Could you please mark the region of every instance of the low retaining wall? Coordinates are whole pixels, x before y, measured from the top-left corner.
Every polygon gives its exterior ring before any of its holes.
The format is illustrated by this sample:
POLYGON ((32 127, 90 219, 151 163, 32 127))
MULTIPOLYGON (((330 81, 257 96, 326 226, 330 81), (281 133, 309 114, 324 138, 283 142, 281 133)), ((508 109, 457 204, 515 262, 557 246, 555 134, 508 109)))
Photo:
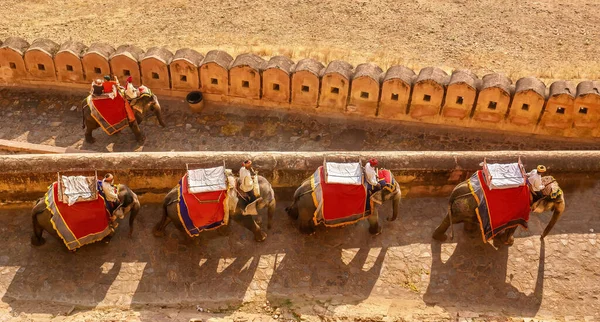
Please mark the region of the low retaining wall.
POLYGON ((256 170, 268 179, 277 188, 296 188, 320 166, 325 158, 330 161, 365 161, 372 157, 379 159, 380 166, 391 170, 402 187, 404 195, 410 197, 441 196, 448 195, 456 184, 464 180, 475 171, 481 168, 479 164, 486 158, 489 163, 499 162, 503 163, 514 162, 520 157, 527 170, 534 168, 538 163, 548 166, 548 173, 556 177, 563 189, 586 188, 596 183, 600 169, 600 152, 593 151, 513 152, 431 152, 346 152, 342 153, 322 152, 259 152, 255 153, 233 152, 172 152, 40 155, 18 155, 0 156, 0 202, 30 201, 42 197, 50 183, 56 180, 58 171, 73 174, 92 174, 95 169, 101 177, 107 172, 114 173, 117 182, 127 184, 148 202, 160 201, 164 194, 174 187, 185 172, 187 163, 205 167, 217 166, 224 163, 236 173, 244 159, 252 159, 256 170))

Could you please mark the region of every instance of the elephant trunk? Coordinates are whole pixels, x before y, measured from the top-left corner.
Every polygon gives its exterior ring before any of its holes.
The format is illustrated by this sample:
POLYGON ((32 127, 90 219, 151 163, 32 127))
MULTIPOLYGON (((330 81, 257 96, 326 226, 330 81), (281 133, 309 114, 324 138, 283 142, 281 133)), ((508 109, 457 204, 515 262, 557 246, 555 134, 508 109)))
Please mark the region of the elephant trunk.
POLYGON ((550 232, 554 226, 555 224, 561 216, 564 210, 564 203, 559 203, 561 204, 555 205, 555 206, 553 214, 551 219, 541 236, 541 239, 545 238, 550 232))
POLYGON ((392 200, 393 210, 392 216, 390 219, 390 221, 392 221, 396 220, 398 215, 400 202, 401 198, 401 194, 399 188, 397 192, 395 195, 394 195, 392 200))
POLYGON ((133 233, 134 225, 134 221, 140 209, 140 205, 139 201, 136 200, 131 209, 131 211, 129 219, 129 237, 131 237, 133 233))

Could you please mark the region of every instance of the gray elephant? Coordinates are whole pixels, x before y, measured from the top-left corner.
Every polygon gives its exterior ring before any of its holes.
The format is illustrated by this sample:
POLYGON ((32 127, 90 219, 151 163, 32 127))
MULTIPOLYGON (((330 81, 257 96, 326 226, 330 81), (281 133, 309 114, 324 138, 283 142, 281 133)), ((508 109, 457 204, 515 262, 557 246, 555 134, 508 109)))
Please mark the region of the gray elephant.
MULTIPOLYGON (((451 224, 464 223, 464 229, 469 232, 478 230, 479 223, 476 212, 478 205, 472 194, 467 180, 458 184, 451 193, 448 205, 448 212, 442 222, 435 230, 432 237, 439 241, 444 241, 448 238, 445 233, 451 224)), ((561 216, 565 209, 565 205, 564 194, 556 183, 555 190, 560 191, 554 198, 547 196, 533 203, 530 196, 530 203, 532 211, 536 213, 541 213, 549 210, 553 211, 552 217, 541 236, 541 239, 548 235, 555 224, 561 216)), ((514 242, 513 234, 516 230, 516 226, 505 230, 496 236, 495 240, 511 246, 514 242)), ((544 176, 543 181, 553 181, 544 176)))
MULTIPOLYGON (((293 219, 298 221, 300 231, 306 234, 310 234, 314 233, 316 226, 313 219, 315 215, 316 207, 312 196, 313 188, 312 190, 310 179, 304 181, 300 187, 295 192, 292 205, 286 208, 287 213, 293 219)), ((374 193, 371 197, 375 202, 370 216, 366 217, 370 225, 369 230, 370 233, 376 235, 381 233, 382 228, 379 223, 378 208, 384 201, 392 200, 393 212, 387 221, 393 221, 397 219, 401 197, 401 191, 398 183, 395 181, 390 187, 382 189, 374 193)))
MULTIPOLYGON (((44 198, 40 198, 33 207, 31 215, 32 215, 33 233, 31 239, 31 244, 35 246, 39 246, 45 243, 43 236, 44 231, 60 240, 59 236, 51 221, 52 214, 48 209, 44 198)), ((133 223, 140 209, 140 204, 137 195, 129 188, 124 184, 117 185, 118 191, 118 197, 122 204, 120 207, 123 211, 124 216, 130 213, 129 222, 129 236, 131 237, 133 230, 133 223)), ((110 235, 105 238, 105 241, 109 241, 114 234, 114 230, 110 235)))
MULTIPOLYGON (((128 123, 138 142, 144 142, 145 137, 139 126, 147 115, 151 112, 157 117, 159 123, 162 127, 166 126, 163 120, 161 107, 155 94, 151 94, 147 95, 143 95, 136 99, 130 101, 131 107, 133 109, 136 121, 128 123)), ((85 140, 89 143, 93 143, 96 141, 93 137, 92 132, 101 126, 92 116, 90 108, 86 100, 82 110, 83 126, 81 127, 85 129, 85 140)))
MULTIPOLYGON (((254 234, 254 238, 257 242, 261 242, 265 240, 267 235, 260 227, 255 215, 243 215, 242 213, 245 206, 244 200, 240 198, 235 188, 228 191, 230 208, 229 210, 230 218, 236 221, 254 234)), ((183 227, 177 211, 179 188, 178 186, 172 189, 165 197, 163 203, 163 215, 161 219, 154 228, 153 232, 156 237, 164 236, 165 229, 171 222, 175 222, 178 227, 183 227)), ((268 180, 261 176, 257 176, 261 200, 257 201, 256 210, 267 208, 268 216, 267 228, 271 229, 273 216, 276 206, 276 202, 274 192, 271 185, 268 180)), ((239 184, 239 179, 228 172, 228 179, 239 184)))

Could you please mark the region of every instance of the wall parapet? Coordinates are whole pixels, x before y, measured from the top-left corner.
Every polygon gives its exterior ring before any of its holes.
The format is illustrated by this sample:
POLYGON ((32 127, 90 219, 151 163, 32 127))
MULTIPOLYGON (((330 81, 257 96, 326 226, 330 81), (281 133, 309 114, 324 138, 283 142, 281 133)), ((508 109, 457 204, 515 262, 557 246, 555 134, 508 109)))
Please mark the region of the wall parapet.
POLYGON ((456 70, 450 75, 438 68, 427 67, 415 72, 403 66, 392 66, 386 71, 371 63, 355 66, 343 61, 331 61, 326 66, 309 58, 295 62, 285 57, 274 57, 268 59, 247 53, 234 57, 221 50, 209 51, 206 55, 187 48, 173 52, 161 47, 153 47, 146 51, 133 45, 112 46, 102 43, 87 45, 76 41, 69 41, 59 45, 47 39, 37 39, 30 43, 18 37, 11 37, 0 43, 0 86, 57 86, 87 88, 92 81, 107 74, 118 77, 123 84, 130 75, 135 84, 150 86, 156 94, 184 97, 191 91, 199 90, 203 92, 205 100, 222 103, 241 104, 272 108, 297 109, 316 114, 333 114, 428 123, 555 136, 596 138, 600 136, 600 82, 590 80, 571 85, 561 80, 548 85, 531 76, 512 80, 501 74, 491 73, 480 78, 468 70, 456 70), (557 98, 559 91, 564 97, 557 98))
POLYGON ((600 151, 515 152, 511 151, 487 152, 447 152, 439 151, 417 152, 362 152, 328 152, 184 152, 98 153, 47 155, 14 155, 0 156, 0 202, 34 200, 43 196, 51 182, 55 181, 57 172, 90 171, 97 170, 100 175, 109 172, 114 174, 117 182, 127 184, 137 193, 157 193, 162 196, 178 183, 186 168, 186 164, 196 164, 208 167, 224 163, 237 174, 242 160, 252 159, 256 170, 268 179, 277 188, 296 188, 320 166, 325 159, 332 161, 365 161, 373 157, 377 158, 381 166, 391 170, 402 187, 404 195, 417 196, 448 195, 456 184, 466 179, 475 171, 481 168, 480 164, 486 157, 488 162, 510 163, 520 158, 528 170, 543 163, 563 187, 577 187, 595 178, 589 174, 600 173, 600 151))

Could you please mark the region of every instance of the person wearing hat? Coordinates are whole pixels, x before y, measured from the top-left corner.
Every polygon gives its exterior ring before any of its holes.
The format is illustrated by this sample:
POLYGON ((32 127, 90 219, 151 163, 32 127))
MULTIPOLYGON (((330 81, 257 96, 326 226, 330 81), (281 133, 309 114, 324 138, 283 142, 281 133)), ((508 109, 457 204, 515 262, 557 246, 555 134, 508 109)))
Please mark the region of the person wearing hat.
POLYGON ((116 94, 116 89, 117 83, 114 81, 112 81, 109 75, 105 75, 104 77, 103 88, 104 93, 113 95, 111 98, 114 98, 114 94, 115 96, 116 94))
POLYGON ((366 164, 364 168, 365 173, 367 181, 372 187, 373 192, 381 189, 384 184, 385 186, 385 181, 383 180, 378 180, 378 177, 376 169, 375 169, 378 165, 378 160, 374 158, 371 158, 366 164))
POLYGON ((240 181, 240 188, 248 197, 247 204, 254 202, 257 198, 254 193, 254 177, 255 173, 251 166, 253 161, 249 160, 245 160, 242 164, 242 166, 239 171, 240 181))
POLYGON ((117 188, 113 184, 114 180, 114 176, 108 172, 102 181, 102 190, 104 193, 105 200, 110 204, 109 212, 111 212, 111 216, 110 219, 112 223, 112 227, 113 229, 117 227, 118 223, 114 222, 118 216, 121 220, 124 215, 121 209, 119 209, 119 201, 117 192, 117 188))
POLYGON ((542 190, 544 189, 544 185, 542 183, 542 176, 539 174, 547 172, 546 171, 546 167, 543 165, 538 165, 537 168, 527 173, 528 181, 529 184, 531 189, 532 189, 533 193, 536 198, 534 201, 536 201, 542 198, 543 198, 542 190))
POLYGON ((103 94, 104 90, 103 83, 102 79, 96 79, 96 80, 92 82, 91 90, 91 94, 94 96, 100 96, 103 94))

